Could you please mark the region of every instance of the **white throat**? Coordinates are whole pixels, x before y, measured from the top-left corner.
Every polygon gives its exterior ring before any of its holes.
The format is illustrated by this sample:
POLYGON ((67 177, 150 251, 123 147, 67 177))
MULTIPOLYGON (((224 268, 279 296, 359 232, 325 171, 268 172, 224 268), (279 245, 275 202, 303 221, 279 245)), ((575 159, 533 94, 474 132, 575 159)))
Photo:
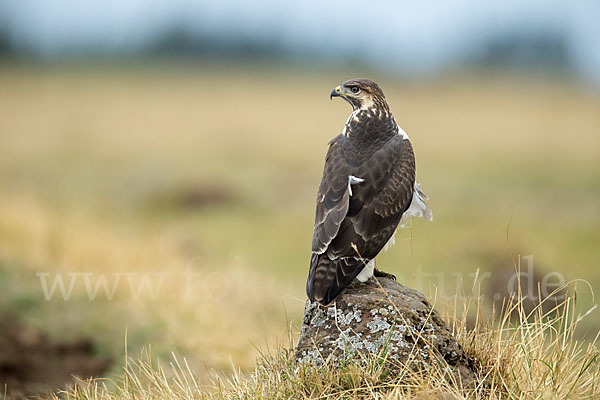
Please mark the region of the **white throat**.
POLYGON ((369 98, 369 100, 363 103, 359 109, 360 110, 366 110, 370 109, 374 107, 374 102, 372 98, 369 98))

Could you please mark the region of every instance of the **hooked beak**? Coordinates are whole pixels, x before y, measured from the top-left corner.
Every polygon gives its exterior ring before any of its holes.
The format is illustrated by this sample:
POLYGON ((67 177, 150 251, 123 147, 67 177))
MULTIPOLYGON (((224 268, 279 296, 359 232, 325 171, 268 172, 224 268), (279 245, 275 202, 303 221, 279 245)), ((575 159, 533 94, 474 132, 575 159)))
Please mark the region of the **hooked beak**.
POLYGON ((340 97, 343 93, 341 92, 341 88, 340 86, 336 86, 338 87, 334 88, 330 94, 330 100, 334 97, 340 97))

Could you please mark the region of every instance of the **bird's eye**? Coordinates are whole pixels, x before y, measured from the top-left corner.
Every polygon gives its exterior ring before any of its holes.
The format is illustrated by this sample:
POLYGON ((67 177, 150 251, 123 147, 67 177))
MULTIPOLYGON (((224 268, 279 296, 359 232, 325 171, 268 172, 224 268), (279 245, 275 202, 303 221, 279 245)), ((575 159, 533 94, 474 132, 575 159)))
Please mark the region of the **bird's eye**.
POLYGON ((352 93, 356 94, 357 93, 361 90, 356 86, 353 86, 351 89, 352 93))

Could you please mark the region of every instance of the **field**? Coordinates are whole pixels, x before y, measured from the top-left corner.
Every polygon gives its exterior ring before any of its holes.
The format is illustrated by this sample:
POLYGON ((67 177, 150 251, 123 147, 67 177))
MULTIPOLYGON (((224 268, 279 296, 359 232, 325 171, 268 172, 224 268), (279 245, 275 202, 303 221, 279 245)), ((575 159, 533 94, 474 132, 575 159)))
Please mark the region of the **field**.
MULTIPOLYGON (((341 130, 349 112, 348 104, 327 98, 331 89, 357 71, 320 71, 280 66, 155 65, 87 67, 0 66, 0 316, 13 315, 26 325, 58 340, 93 339, 95 353, 116 360, 107 375, 119 373, 125 352, 137 355, 150 345, 153 355, 167 359, 171 352, 185 357, 199 376, 212 371, 228 376, 232 368, 253 369, 260 349, 273 348, 297 330, 305 301, 304 286, 308 265, 316 189, 320 179, 327 142, 341 130)), ((534 268, 561 274, 577 292, 579 309, 586 311, 593 305, 593 289, 599 287, 600 194, 600 95, 566 79, 469 74, 431 81, 397 80, 372 74, 384 89, 396 119, 412 139, 417 157, 418 178, 429 197, 435 221, 413 220, 413 226, 398 232, 395 247, 377 262, 405 283, 436 297, 440 307, 458 291, 472 286, 474 271, 491 271, 512 256, 533 255, 534 268)), ((595 336, 600 317, 596 310, 581 322, 581 335, 595 336)))

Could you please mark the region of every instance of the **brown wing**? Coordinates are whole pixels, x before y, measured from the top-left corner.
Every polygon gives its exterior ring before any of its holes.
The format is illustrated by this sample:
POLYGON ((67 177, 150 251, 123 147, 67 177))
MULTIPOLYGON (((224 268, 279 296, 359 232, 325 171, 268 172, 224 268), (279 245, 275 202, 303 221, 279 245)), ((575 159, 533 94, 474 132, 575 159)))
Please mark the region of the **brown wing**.
POLYGON ((328 304, 359 274, 366 262, 376 256, 395 231, 403 213, 409 206, 413 195, 415 176, 415 164, 413 151, 410 142, 397 135, 359 165, 353 168, 344 160, 341 150, 341 138, 336 138, 329 150, 323 178, 317 200, 317 215, 313 237, 313 252, 307 287, 308 298, 328 304), (349 174, 365 180, 352 186, 352 196, 348 188, 348 178, 349 174))
POLYGON ((404 212, 410 205, 413 195, 415 179, 415 162, 412 146, 409 140, 403 140, 401 136, 397 136, 370 158, 361 169, 360 174, 365 181, 353 187, 353 193, 347 215, 343 221, 337 234, 328 247, 327 253, 330 258, 346 257, 356 255, 356 251, 351 244, 355 245, 362 258, 372 259, 381 251, 396 229, 404 212))
POLYGON ((343 155, 341 142, 344 138, 340 135, 330 142, 330 146, 327 153, 322 180, 317 195, 316 215, 315 220, 312 243, 312 251, 320 254, 324 252, 333 239, 337 234, 341 224, 347 213, 349 205, 349 199, 348 178, 350 174, 350 168, 344 159, 343 155))

